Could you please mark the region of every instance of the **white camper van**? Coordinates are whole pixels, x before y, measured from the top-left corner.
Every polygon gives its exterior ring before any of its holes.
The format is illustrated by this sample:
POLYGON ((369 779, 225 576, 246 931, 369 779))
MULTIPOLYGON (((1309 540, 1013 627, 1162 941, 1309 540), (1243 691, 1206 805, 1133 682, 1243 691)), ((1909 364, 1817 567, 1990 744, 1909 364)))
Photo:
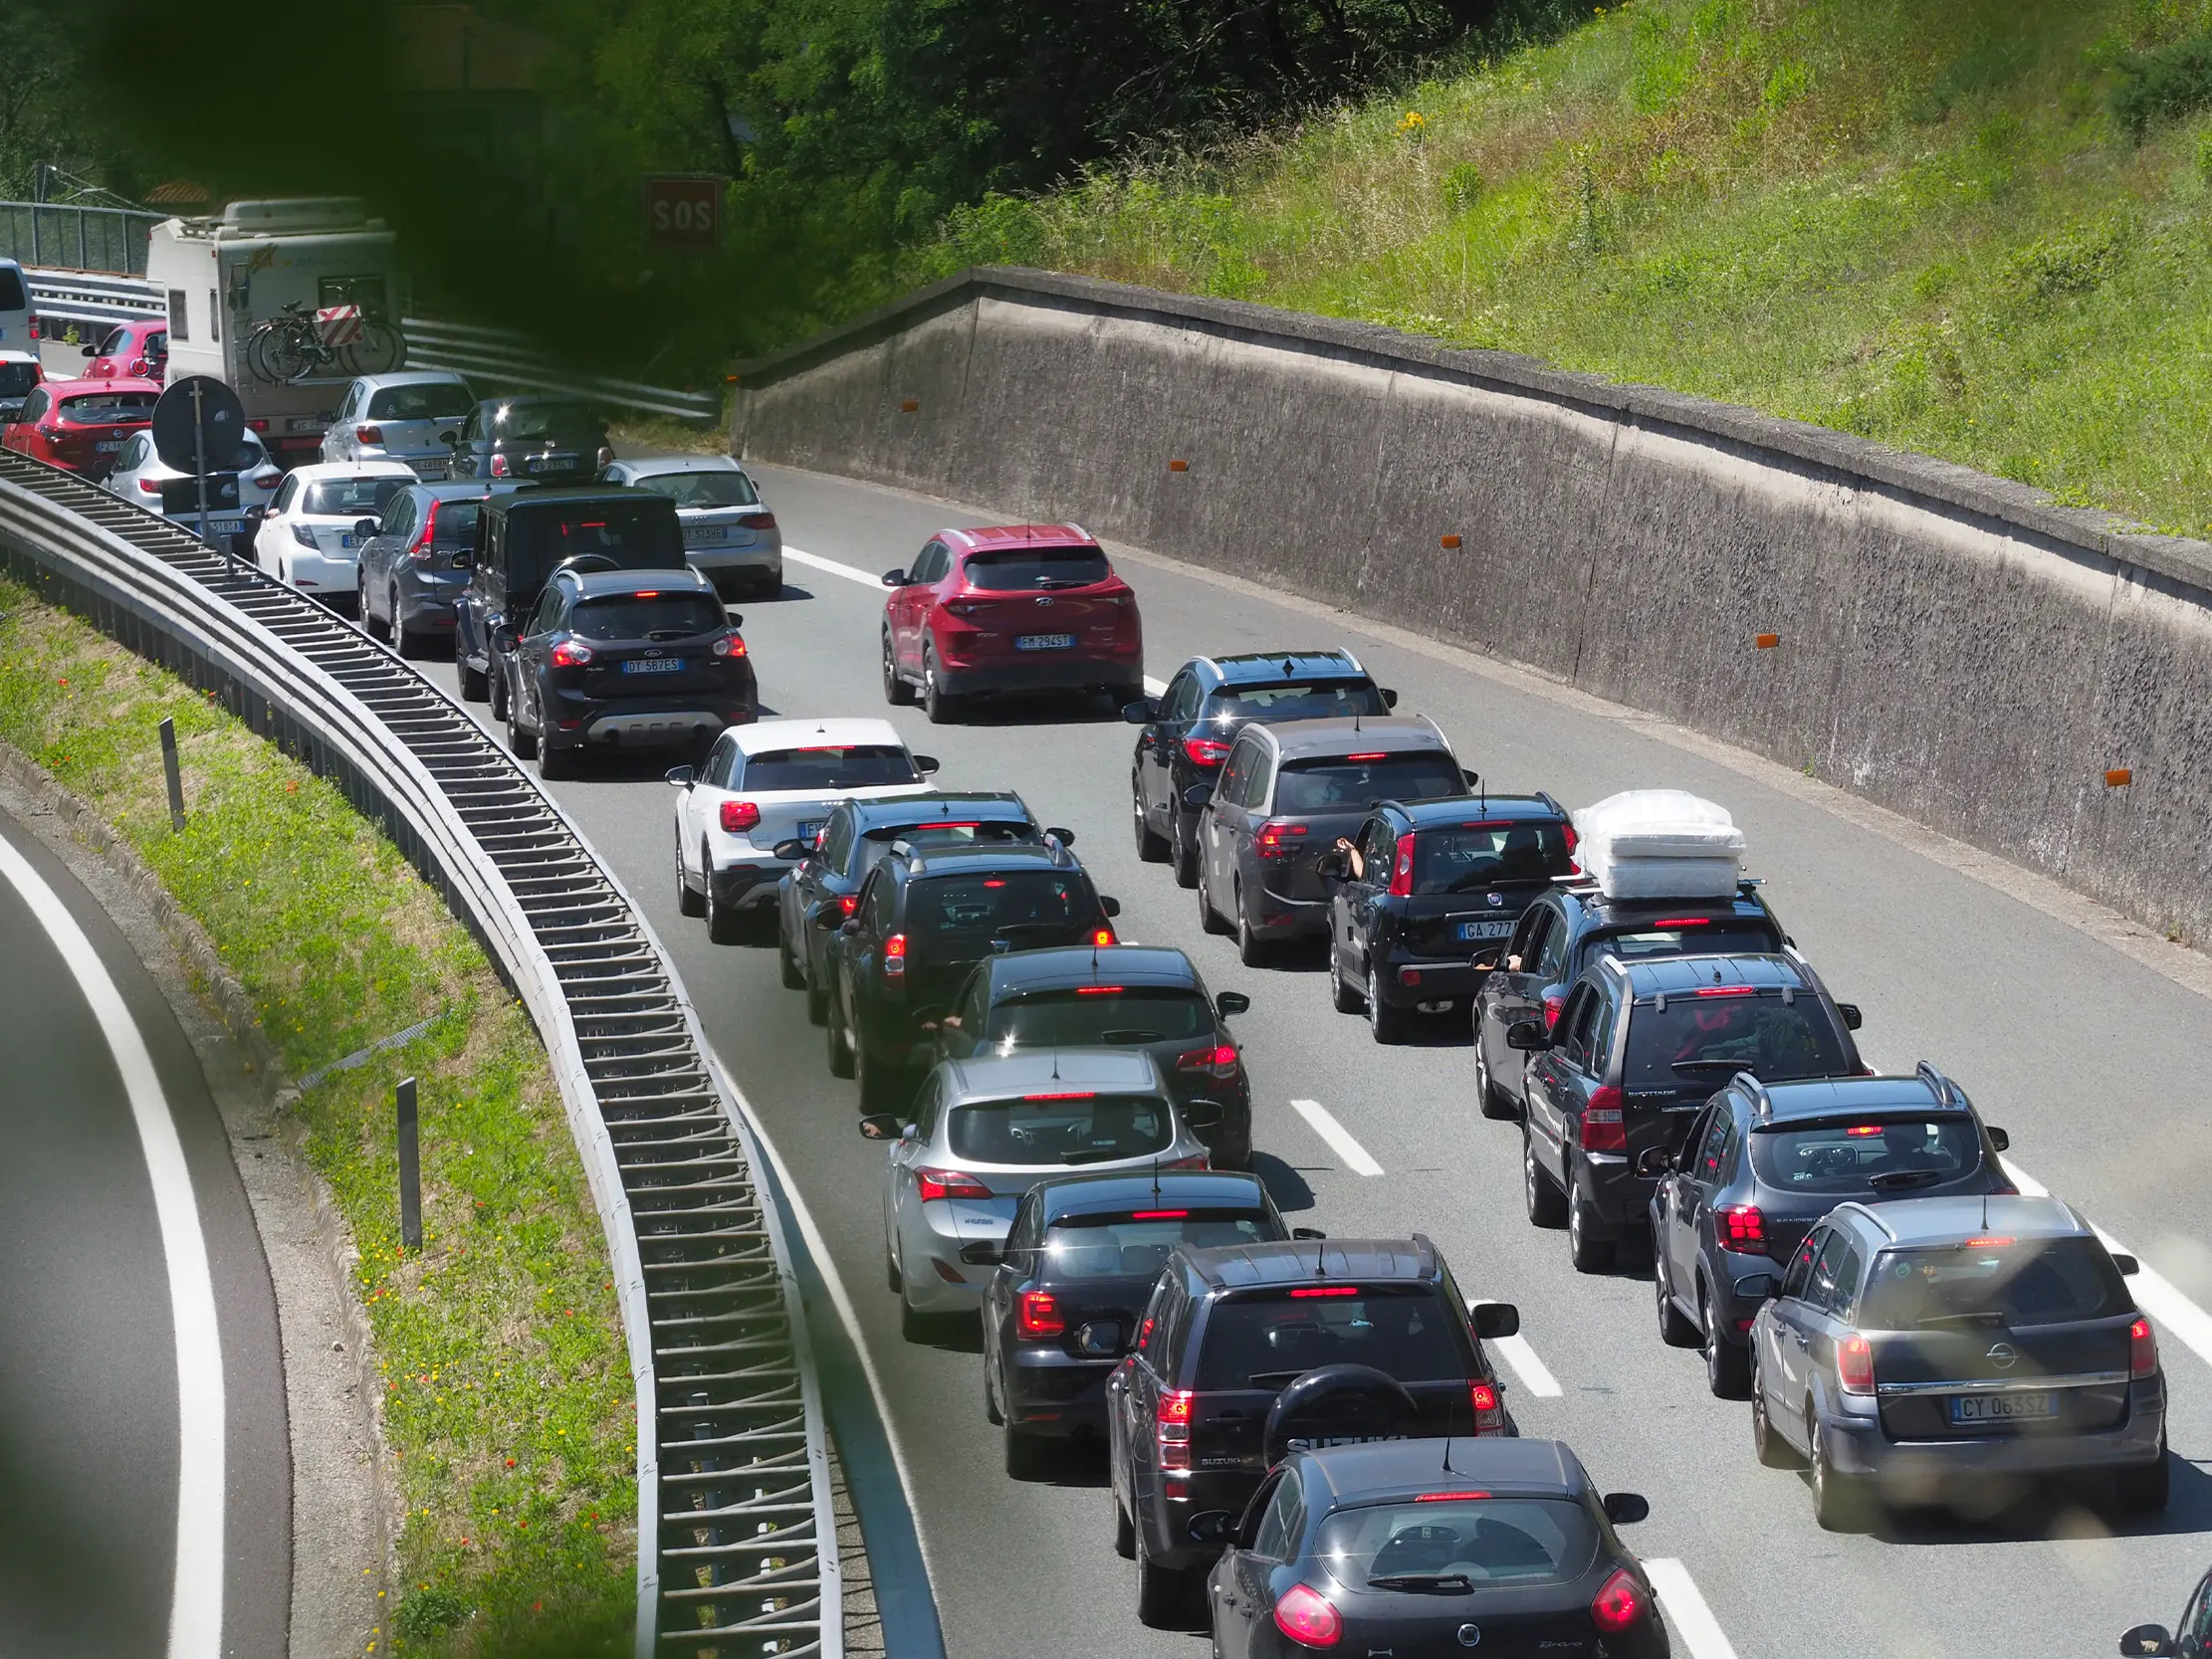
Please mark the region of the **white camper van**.
POLYGON ((349 303, 396 322, 405 305, 393 234, 382 221, 368 218, 358 198, 335 197, 232 202, 215 218, 171 218, 151 228, 146 278, 167 295, 170 383, 195 373, 221 379, 238 392, 250 423, 280 463, 315 459, 353 372, 337 364, 298 382, 276 381, 255 372, 249 361, 249 341, 256 324, 281 315, 289 304, 315 311, 349 303))

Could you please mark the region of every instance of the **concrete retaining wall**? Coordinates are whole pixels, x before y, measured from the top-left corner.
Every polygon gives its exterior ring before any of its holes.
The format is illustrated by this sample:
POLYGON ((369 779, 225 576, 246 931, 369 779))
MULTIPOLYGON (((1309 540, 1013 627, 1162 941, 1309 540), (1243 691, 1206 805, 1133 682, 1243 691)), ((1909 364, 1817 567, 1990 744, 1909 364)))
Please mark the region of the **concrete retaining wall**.
POLYGON ((1286 588, 1538 670, 1796 765, 2201 943, 2212 925, 2212 545, 2126 531, 2107 516, 2058 509, 2029 489, 1845 436, 1687 397, 1559 372, 1510 354, 1448 350, 1374 327, 1038 272, 974 270, 741 371, 731 439, 738 454, 984 503, 1029 519, 1075 518, 1099 533, 1286 588))

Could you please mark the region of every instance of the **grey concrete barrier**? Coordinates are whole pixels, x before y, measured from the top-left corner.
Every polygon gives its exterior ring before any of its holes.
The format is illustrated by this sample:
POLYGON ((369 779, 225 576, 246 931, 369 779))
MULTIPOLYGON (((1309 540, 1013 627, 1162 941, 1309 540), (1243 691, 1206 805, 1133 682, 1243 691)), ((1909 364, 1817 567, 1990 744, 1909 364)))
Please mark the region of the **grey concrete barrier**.
POLYGON ((1374 326, 1038 272, 975 269, 740 370, 730 432, 735 453, 984 503, 1030 519, 1074 518, 1103 535, 1268 583, 1538 671, 1803 768, 1940 831, 2052 876, 2162 931, 2202 942, 2212 917, 2212 547, 2052 505, 2039 491, 1837 433, 1682 395, 1564 372, 1513 354, 1454 349, 1374 326))

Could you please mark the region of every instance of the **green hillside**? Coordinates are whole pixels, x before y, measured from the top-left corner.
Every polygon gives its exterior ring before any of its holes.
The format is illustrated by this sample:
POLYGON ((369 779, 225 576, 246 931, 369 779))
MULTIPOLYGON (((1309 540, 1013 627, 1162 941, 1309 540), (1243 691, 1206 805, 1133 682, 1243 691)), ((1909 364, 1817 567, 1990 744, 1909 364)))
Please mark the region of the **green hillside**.
POLYGON ((1103 171, 1041 198, 992 197, 955 215, 912 272, 930 278, 971 263, 1023 263, 1389 323, 1455 342, 1524 351, 1566 366, 1707 395, 1933 453, 2186 534, 2212 529, 2212 0, 1638 0, 1606 8, 1550 43, 1205 154, 1103 171))

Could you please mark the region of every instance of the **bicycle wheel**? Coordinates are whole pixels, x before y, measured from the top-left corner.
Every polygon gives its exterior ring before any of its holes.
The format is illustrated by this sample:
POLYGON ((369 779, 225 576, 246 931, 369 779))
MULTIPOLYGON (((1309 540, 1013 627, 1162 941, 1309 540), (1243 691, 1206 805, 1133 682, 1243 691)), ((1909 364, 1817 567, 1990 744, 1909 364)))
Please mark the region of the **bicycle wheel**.
POLYGON ((257 379, 274 382, 280 378, 270 360, 270 354, 274 341, 275 329, 269 322, 263 322, 255 326, 248 335, 244 352, 249 370, 257 379))
POLYGON ((395 325, 378 317, 364 320, 359 337, 339 351, 340 364, 349 375, 379 374, 398 368, 405 361, 406 343, 403 332, 395 325))
POLYGON ((282 382, 293 383, 305 378, 316 364, 320 347, 300 324, 293 322, 280 322, 271 327, 268 344, 264 349, 264 359, 272 378, 282 382))

